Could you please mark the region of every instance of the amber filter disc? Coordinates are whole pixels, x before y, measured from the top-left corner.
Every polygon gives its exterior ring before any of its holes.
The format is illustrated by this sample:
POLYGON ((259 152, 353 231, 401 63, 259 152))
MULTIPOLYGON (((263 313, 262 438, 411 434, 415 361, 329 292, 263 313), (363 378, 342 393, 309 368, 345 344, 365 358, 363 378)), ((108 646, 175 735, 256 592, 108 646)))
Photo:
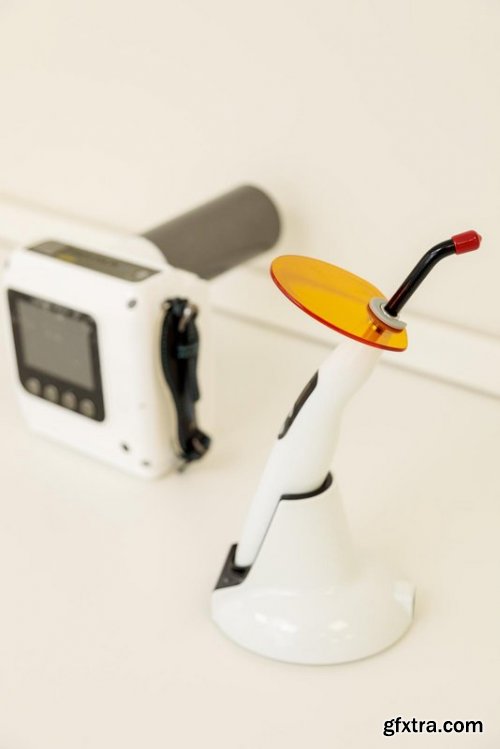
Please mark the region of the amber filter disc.
POLYGON ((379 322, 370 311, 368 305, 373 297, 386 298, 379 289, 363 279, 341 268, 320 260, 304 256, 290 255, 277 257, 271 264, 271 276, 278 287, 288 299, 309 315, 323 324, 351 338, 368 345, 391 351, 404 351, 407 347, 407 330, 396 331, 379 322))

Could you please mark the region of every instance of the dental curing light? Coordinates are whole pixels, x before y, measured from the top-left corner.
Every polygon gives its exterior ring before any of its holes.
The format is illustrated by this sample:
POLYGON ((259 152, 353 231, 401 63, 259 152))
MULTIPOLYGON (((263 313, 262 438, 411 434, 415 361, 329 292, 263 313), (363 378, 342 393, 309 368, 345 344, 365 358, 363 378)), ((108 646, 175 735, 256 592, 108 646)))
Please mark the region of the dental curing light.
POLYGON ((284 423, 269 458, 247 516, 240 542, 231 548, 212 596, 212 617, 226 635, 245 648, 275 659, 303 664, 329 664, 347 662, 375 654, 396 642, 410 626, 413 617, 414 587, 379 562, 360 556, 352 544, 337 485, 330 471, 344 405, 370 375, 382 351, 404 351, 407 346, 406 324, 399 317, 400 311, 435 264, 446 256, 478 249, 482 238, 474 231, 464 232, 434 246, 425 254, 388 302, 376 287, 349 272, 320 260, 299 256, 282 256, 272 261, 271 277, 288 299, 317 320, 349 338, 334 350, 302 391, 284 423))

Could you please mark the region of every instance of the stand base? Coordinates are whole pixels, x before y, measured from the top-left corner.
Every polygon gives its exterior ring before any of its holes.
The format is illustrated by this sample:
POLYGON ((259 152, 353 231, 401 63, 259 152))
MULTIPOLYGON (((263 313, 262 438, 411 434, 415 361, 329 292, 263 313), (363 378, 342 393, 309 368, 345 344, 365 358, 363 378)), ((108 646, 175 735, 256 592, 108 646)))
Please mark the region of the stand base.
POLYGON ((414 594, 414 587, 408 582, 393 582, 388 574, 371 567, 360 578, 348 585, 339 586, 333 589, 288 591, 242 584, 237 587, 217 590, 213 593, 212 610, 213 619, 227 636, 241 646, 267 657, 288 662, 306 664, 334 664, 357 660, 373 655, 389 647, 402 637, 412 622, 414 594))
POLYGON ((384 650, 400 639, 410 626, 413 617, 414 587, 372 561, 355 559, 336 486, 335 484, 320 495, 307 499, 291 501, 282 500, 255 563, 246 574, 240 570, 230 576, 231 560, 227 561, 219 584, 212 597, 212 618, 227 636, 243 647, 273 659, 302 664, 336 664, 364 658, 384 650))

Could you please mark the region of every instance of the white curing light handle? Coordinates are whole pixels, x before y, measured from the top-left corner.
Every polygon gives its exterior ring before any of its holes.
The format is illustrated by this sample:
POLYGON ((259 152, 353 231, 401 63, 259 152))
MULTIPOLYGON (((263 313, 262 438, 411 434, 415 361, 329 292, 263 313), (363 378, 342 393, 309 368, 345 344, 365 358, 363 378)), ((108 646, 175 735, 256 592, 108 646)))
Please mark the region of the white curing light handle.
POLYGON ((243 568, 251 566, 254 562, 281 497, 285 494, 300 494, 318 489, 324 481, 330 469, 337 441, 342 411, 348 400, 369 377, 381 353, 377 348, 346 339, 331 353, 301 394, 286 420, 270 455, 248 513, 241 538, 236 550, 235 565, 243 568))

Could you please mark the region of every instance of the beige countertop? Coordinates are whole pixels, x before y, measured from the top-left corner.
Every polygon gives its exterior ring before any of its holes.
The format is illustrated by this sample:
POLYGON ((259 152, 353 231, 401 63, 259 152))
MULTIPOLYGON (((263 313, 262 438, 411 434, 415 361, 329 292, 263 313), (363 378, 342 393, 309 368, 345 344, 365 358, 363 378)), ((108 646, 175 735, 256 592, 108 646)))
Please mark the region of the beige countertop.
POLYGON ((4 749, 199 749, 304 749, 362 749, 388 746, 382 722, 396 716, 426 720, 483 720, 483 736, 395 736, 393 745, 496 747, 500 746, 499 681, 500 564, 498 467, 500 439, 500 401, 382 364, 348 408, 334 466, 356 541, 396 563, 417 586, 416 620, 410 631, 395 647, 374 658, 338 667, 302 667, 269 661, 238 648, 220 634, 209 618, 210 593, 230 544, 237 541, 246 510, 273 439, 295 396, 328 351, 324 346, 218 315, 214 324, 217 353, 217 418, 214 449, 204 462, 185 473, 147 484, 28 433, 18 412, 6 366, 0 368, 1 447, 0 532, 0 746, 4 749))

